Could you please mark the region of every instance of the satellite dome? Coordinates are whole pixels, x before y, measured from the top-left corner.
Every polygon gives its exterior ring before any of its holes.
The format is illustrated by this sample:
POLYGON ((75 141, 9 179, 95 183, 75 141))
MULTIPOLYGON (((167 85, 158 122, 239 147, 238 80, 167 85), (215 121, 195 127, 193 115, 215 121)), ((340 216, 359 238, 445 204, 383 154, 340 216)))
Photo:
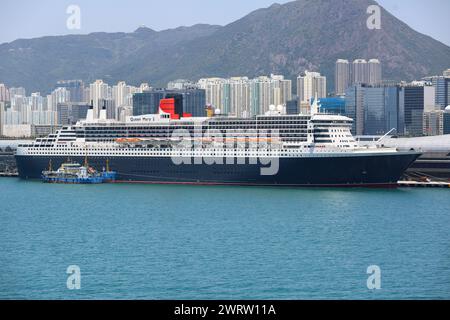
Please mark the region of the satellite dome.
POLYGON ((445 110, 446 111, 450 111, 450 105, 446 107, 445 110))
POLYGON ((269 108, 270 111, 275 111, 276 108, 275 105, 270 105, 269 108))
POLYGON ((220 115, 221 113, 221 111, 218 107, 216 110, 215 108, 215 113, 216 115, 220 115))
POLYGON ((283 112, 283 106, 282 105, 278 105, 277 107, 277 111, 281 112, 282 110, 283 112))

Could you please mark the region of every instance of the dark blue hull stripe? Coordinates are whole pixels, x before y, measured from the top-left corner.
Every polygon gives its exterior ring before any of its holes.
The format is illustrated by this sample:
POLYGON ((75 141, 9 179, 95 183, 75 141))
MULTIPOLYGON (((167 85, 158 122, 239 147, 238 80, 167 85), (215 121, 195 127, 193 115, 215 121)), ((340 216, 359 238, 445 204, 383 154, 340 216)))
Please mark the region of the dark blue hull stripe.
MULTIPOLYGON (((394 186, 408 167, 420 156, 416 154, 400 154, 396 155, 378 155, 347 157, 299 158, 280 158, 278 174, 271 176, 261 175, 261 165, 205 165, 175 165, 170 158, 138 157, 89 157, 89 165, 100 171, 105 167, 108 159, 111 170, 117 171, 117 180, 123 182, 147 183, 185 184, 230 185, 278 186, 394 186)), ((19 175, 22 179, 39 179, 43 170, 47 170, 51 159, 53 169, 57 169, 62 163, 67 162, 67 157, 59 156, 16 156, 19 175)), ((70 160, 82 164, 84 161, 84 157, 71 157, 70 160)))

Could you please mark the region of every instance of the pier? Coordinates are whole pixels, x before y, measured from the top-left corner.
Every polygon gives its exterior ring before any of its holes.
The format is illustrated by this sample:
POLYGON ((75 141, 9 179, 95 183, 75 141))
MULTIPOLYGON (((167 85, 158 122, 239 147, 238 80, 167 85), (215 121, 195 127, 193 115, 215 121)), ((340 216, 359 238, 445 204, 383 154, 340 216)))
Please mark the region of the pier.
POLYGON ((398 184, 399 187, 408 188, 450 188, 450 182, 436 182, 432 181, 428 182, 408 181, 399 181, 398 184))
POLYGON ((0 172, 0 177, 17 177, 19 176, 17 172, 0 172))

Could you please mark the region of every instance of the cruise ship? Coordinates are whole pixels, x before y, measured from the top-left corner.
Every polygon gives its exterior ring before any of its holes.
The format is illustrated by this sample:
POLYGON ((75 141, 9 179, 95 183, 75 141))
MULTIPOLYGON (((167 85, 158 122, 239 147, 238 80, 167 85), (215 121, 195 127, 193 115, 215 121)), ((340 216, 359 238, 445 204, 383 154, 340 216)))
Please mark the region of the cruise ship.
POLYGON ((66 126, 45 138, 38 138, 32 143, 19 145, 16 155, 19 176, 23 179, 39 179, 42 173, 49 165, 58 166, 67 161, 82 162, 87 158, 94 169, 100 171, 108 164, 117 173, 116 182, 133 183, 259 186, 310 187, 395 187, 403 174, 421 154, 413 150, 403 151, 378 145, 370 147, 360 147, 350 132, 353 120, 344 116, 320 113, 320 106, 314 101, 309 114, 287 115, 279 110, 272 109, 264 115, 247 118, 226 117, 219 114, 206 117, 193 117, 182 112, 175 99, 162 99, 158 114, 130 117, 124 122, 106 119, 106 110, 100 110, 98 118, 91 107, 85 119, 72 126, 66 126))

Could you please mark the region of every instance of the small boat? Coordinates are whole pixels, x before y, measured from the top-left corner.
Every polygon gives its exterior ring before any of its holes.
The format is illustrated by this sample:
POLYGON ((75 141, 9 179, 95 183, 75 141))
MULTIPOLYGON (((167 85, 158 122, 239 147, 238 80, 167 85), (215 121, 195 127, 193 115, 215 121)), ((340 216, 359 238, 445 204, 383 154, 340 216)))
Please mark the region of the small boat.
POLYGON ((43 171, 41 177, 43 182, 50 183, 75 184, 98 184, 110 182, 114 182, 118 173, 109 170, 109 166, 107 162, 107 168, 101 172, 97 172, 94 168, 88 166, 87 163, 83 166, 77 163, 70 163, 72 162, 63 163, 58 170, 54 171, 51 168, 51 161, 49 165, 49 170, 43 171))

